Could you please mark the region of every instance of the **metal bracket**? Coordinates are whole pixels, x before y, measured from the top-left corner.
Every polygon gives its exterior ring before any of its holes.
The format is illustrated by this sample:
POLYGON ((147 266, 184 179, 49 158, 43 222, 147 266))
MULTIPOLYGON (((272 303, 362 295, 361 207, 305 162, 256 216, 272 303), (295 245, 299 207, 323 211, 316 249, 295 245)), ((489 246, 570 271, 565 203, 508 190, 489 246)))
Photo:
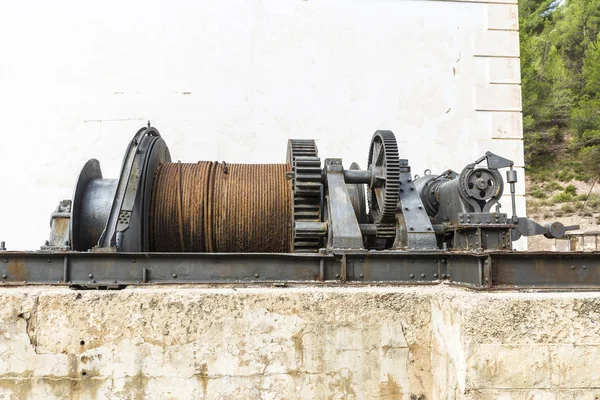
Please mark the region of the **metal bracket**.
POLYGON ((342 159, 325 159, 325 166, 326 180, 328 187, 327 206, 329 220, 328 247, 336 249, 364 249, 362 235, 344 178, 343 172, 342 159))
POLYGON ((438 248, 437 241, 434 230, 427 212, 424 207, 419 194, 414 185, 408 160, 400 160, 400 175, 399 206, 400 210, 396 215, 400 229, 397 230, 396 238, 394 242, 393 248, 396 249, 404 248, 412 250, 429 250, 438 248))
POLYGON ((508 222, 507 214, 503 213, 458 213, 459 221, 458 227, 466 227, 483 225, 487 226, 502 227, 508 228, 512 226, 506 226, 508 222))
POLYGON ((48 239, 42 247, 41 245, 41 250, 50 251, 61 251, 70 250, 70 233, 69 228, 71 224, 71 212, 72 200, 61 200, 59 204, 54 212, 51 214, 50 225, 51 230, 49 240, 48 239))

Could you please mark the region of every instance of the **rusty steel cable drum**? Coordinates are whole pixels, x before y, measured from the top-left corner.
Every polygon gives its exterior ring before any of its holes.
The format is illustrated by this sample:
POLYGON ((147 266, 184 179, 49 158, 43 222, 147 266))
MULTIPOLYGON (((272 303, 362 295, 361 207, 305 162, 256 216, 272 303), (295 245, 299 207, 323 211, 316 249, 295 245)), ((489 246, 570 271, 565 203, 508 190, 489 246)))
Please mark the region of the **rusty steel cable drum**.
POLYGON ((210 162, 199 162, 195 164, 183 163, 165 163, 160 165, 155 174, 150 211, 150 251, 177 252, 291 252, 291 234, 292 190, 290 181, 286 180, 285 174, 289 169, 288 164, 222 164, 210 162))
POLYGON ((160 165, 155 173, 150 210, 150 251, 167 252, 206 252, 204 222, 207 205, 208 185, 211 170, 215 162, 199 162, 197 163, 164 163, 160 165))
POLYGON ((209 192, 209 200, 212 206, 212 224, 206 225, 213 230, 206 235, 211 238, 208 244, 208 252, 291 252, 292 231, 291 226, 292 200, 291 182, 284 177, 289 168, 288 164, 218 164, 212 176, 212 186, 209 192))

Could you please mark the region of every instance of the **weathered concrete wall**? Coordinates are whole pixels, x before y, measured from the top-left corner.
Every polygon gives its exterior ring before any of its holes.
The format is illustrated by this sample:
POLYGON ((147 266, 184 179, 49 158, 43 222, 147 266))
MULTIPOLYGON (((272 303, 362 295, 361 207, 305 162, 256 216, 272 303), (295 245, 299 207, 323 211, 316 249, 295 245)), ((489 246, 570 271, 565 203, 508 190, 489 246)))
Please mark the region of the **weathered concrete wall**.
POLYGON ((0 398, 139 398, 174 399, 279 398, 386 399, 485 399, 490 398, 555 399, 592 399, 600 393, 600 293, 479 293, 441 286, 435 287, 379 288, 298 288, 276 289, 254 288, 144 288, 119 291, 77 291, 45 287, 3 288, 0 296, 0 398))
POLYGON ((400 156, 409 158, 414 174, 422 174, 426 167, 437 173, 452 168, 459 171, 489 150, 514 160, 519 173, 518 204, 520 215, 525 214, 517 0, 443 1, 335 0, 238 0, 216 1, 176 0, 106 0, 97 4, 72 0, 34 0, 27 2, 0 1, 0 90, 2 125, 0 152, 0 238, 13 250, 38 248, 48 236, 48 218, 60 199, 70 198, 78 172, 89 158, 99 159, 105 177, 117 178, 125 148, 134 133, 149 120, 163 133, 175 161, 214 160, 232 162, 284 162, 287 138, 315 138, 323 157, 342 157, 346 166, 355 161, 365 168, 371 136, 376 129, 391 129, 400 141, 400 156), (28 212, 13 212, 16 203, 28 212))
POLYGON ((600 399, 600 293, 594 293, 448 293, 444 296, 432 298, 432 324, 434 328, 432 360, 432 373, 439 379, 434 379, 433 398, 501 399, 600 399))

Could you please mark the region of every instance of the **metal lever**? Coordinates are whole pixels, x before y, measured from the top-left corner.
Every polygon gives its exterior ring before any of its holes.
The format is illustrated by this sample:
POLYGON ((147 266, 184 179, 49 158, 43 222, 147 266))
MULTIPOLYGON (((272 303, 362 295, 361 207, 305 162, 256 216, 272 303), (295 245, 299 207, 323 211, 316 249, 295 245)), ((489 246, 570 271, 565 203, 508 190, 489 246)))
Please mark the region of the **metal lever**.
POLYGON ((559 222, 554 222, 543 226, 525 217, 520 217, 515 230, 519 235, 517 236, 528 236, 543 235, 547 238, 551 239, 564 237, 567 231, 579 229, 579 225, 565 226, 559 222))

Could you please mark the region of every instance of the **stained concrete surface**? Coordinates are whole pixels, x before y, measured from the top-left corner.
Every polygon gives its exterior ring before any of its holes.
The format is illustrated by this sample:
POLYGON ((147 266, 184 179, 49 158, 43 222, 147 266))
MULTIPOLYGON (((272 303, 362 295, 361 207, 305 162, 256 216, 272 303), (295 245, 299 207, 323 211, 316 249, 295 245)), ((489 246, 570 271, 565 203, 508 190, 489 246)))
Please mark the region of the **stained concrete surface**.
POLYGON ((436 287, 339 287, 259 288, 149 287, 110 291, 76 291, 65 288, 35 287, 0 288, 0 398, 31 399, 35 398, 202 399, 252 398, 271 399, 448 399, 520 398, 525 399, 594 399, 600 391, 600 293, 482 293, 440 285, 436 287))

